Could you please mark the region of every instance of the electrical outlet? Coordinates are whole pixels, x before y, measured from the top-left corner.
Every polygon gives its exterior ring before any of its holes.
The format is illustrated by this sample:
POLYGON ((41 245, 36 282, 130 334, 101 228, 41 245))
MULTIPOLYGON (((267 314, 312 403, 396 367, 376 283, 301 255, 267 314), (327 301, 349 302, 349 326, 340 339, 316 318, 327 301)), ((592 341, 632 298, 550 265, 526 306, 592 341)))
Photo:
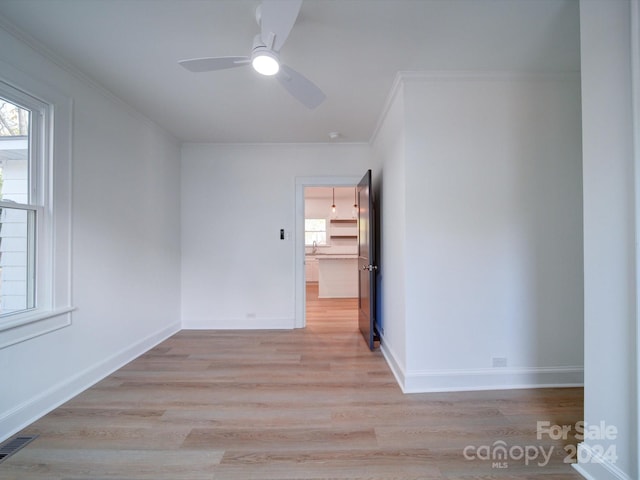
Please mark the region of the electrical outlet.
POLYGON ((492 360, 492 367, 497 368, 503 367, 507 367, 507 358, 505 357, 493 357, 492 360))

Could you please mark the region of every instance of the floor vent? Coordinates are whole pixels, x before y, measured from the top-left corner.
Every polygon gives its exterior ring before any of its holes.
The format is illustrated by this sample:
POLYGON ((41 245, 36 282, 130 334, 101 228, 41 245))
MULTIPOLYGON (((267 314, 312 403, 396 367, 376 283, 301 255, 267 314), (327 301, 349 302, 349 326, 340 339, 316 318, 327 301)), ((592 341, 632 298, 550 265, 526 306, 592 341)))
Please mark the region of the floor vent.
POLYGON ((8 458, 23 448, 31 442, 37 438, 37 435, 32 435, 30 436, 19 436, 15 437, 0 445, 0 463, 1 463, 8 458))

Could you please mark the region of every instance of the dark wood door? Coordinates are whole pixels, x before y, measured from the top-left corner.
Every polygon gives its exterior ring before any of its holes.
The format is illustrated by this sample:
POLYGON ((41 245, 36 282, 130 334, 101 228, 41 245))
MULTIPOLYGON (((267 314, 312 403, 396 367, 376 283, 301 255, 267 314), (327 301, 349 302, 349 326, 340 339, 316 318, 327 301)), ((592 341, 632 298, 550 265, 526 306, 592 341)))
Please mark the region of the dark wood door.
POLYGON ((377 266, 375 256, 375 237, 374 210, 371 171, 370 169, 357 186, 358 212, 358 245, 359 299, 358 303, 359 317, 359 328, 369 348, 373 350, 375 341, 379 339, 375 327, 376 321, 375 317, 376 309, 376 276, 377 266))

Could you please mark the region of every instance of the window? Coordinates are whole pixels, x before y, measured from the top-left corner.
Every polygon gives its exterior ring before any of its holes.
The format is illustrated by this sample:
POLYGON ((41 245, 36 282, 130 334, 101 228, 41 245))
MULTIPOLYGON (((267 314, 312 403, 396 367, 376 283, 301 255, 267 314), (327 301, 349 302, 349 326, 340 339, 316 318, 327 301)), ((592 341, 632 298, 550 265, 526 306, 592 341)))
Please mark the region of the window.
POLYGON ((42 202, 38 195, 37 182, 38 159, 42 150, 37 133, 39 129, 39 112, 16 104, 0 95, 0 317, 35 308, 36 304, 35 272, 36 250, 36 231, 39 218, 42 214, 42 202))
POLYGON ((71 100, 0 61, 0 348, 70 325, 72 312, 70 293, 71 226, 70 177, 71 100))
POLYGON ((305 219, 305 245, 309 246, 314 245, 327 245, 326 224, 327 223, 326 219, 305 219))

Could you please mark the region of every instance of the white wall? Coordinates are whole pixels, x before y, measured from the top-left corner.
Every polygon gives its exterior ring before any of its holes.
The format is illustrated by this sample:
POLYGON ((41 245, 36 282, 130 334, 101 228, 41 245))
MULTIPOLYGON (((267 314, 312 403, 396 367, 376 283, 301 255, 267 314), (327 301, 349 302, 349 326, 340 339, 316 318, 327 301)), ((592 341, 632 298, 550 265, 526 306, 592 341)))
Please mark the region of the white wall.
POLYGON ((400 366, 398 374, 405 391, 419 391, 580 384, 582 380, 582 252, 580 136, 580 92, 578 75, 444 74, 404 75, 401 94, 404 99, 404 160, 394 161, 400 168, 389 168, 397 154, 387 154, 382 173, 383 207, 383 253, 389 242, 405 255, 397 257, 394 250, 383 254, 383 317, 385 337, 406 331, 406 352, 394 338, 386 347, 400 366), (507 358, 507 368, 492 368, 493 357, 507 358), (404 282, 400 293, 391 284, 391 275, 404 282), (404 239, 397 237, 396 227, 404 228, 404 239), (405 267, 390 267, 390 263, 402 262, 405 267), (395 178, 404 166, 404 178, 395 178), (404 305, 396 299, 404 293, 404 305))
MULTIPOLYGON (((616 438, 587 440, 580 446, 582 457, 587 459, 600 447, 616 449, 618 461, 607 460, 601 463, 581 462, 579 469, 587 478, 610 479, 638 479, 638 412, 637 379, 638 372, 637 315, 638 287, 636 281, 636 242, 635 233, 638 217, 634 204, 638 186, 634 184, 634 154, 637 162, 638 151, 634 152, 634 129, 632 113, 632 64, 630 19, 631 15, 630 2, 626 0, 590 0, 580 2, 581 39, 584 198, 585 396, 585 421, 596 425, 603 421, 619 430, 616 438)), ((636 2, 634 25, 636 38, 640 21, 636 2)), ((637 91, 640 78, 634 78, 637 91)), ((638 62, 637 43, 634 61, 638 62)))
POLYGON ((184 328, 207 328, 224 329, 247 328, 293 328, 295 318, 295 241, 305 241, 297 238, 295 221, 296 177, 325 176, 362 176, 369 167, 371 149, 367 144, 228 145, 184 144, 182 150, 182 317, 184 328), (280 241, 279 230, 284 228, 289 238, 280 241))
POLYGON ((400 377, 406 369, 406 335, 407 337, 405 308, 406 298, 406 265, 407 261, 405 251, 406 220, 405 163, 405 109, 402 83, 398 81, 392 90, 372 142, 375 161, 373 172, 374 193, 379 212, 378 231, 379 236, 378 303, 378 328, 382 337, 381 348, 394 373, 402 386, 403 382, 400 377))
POLYGON ((73 131, 72 152, 73 162, 72 297, 75 308, 70 326, 11 346, 0 349, 0 369, 9 373, 0 389, 0 438, 5 438, 179 329, 180 311, 179 238, 179 146, 176 141, 103 90, 77 75, 56 65, 0 28, 0 60, 73 99, 73 131))

